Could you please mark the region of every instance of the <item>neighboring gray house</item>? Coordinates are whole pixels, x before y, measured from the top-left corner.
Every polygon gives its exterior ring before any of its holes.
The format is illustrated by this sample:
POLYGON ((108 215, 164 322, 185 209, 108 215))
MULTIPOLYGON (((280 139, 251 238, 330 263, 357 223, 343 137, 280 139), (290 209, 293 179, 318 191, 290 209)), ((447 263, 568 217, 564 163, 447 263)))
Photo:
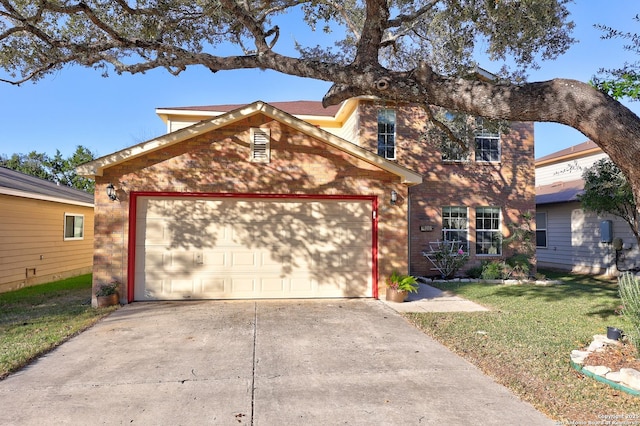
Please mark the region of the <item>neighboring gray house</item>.
POLYGON ((584 184, 582 177, 583 172, 597 161, 608 157, 595 143, 588 141, 537 159, 535 164, 536 176, 536 205, 537 261, 538 267, 559 269, 582 273, 616 275, 620 271, 640 265, 640 257, 636 241, 627 223, 612 215, 599 216, 591 212, 584 212, 577 197, 583 192, 584 184), (614 247, 613 241, 616 237, 622 239, 623 249, 617 251, 614 247), (616 268, 616 255, 618 260, 616 268))

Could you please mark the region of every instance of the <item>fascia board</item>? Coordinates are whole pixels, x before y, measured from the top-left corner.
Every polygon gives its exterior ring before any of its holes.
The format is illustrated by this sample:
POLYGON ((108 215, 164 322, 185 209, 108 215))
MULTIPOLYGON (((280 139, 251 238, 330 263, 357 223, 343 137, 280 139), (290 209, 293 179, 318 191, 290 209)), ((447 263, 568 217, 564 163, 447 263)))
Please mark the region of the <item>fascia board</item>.
POLYGON ((71 200, 57 197, 53 197, 49 196, 22 191, 12 189, 8 188, 0 187, 0 194, 4 195, 13 196, 24 198, 35 199, 37 200, 54 202, 64 204, 80 206, 89 207, 93 208, 95 204, 71 200))

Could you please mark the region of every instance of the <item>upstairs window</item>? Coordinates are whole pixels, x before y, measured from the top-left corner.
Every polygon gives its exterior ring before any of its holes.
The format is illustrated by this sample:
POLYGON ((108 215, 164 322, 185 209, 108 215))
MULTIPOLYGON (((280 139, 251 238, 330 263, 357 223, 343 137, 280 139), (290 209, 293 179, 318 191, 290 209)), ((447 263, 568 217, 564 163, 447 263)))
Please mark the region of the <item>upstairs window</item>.
POLYGON ((268 163, 270 160, 270 129, 252 128, 250 132, 251 144, 250 148, 251 152, 250 161, 257 162, 268 163))
POLYGON ((378 112, 378 140, 377 145, 378 155, 388 159, 396 159, 395 141, 396 111, 392 109, 383 109, 378 112))
POLYGON ((455 241, 460 242, 465 252, 468 252, 468 217, 467 208, 462 206, 449 206, 443 207, 442 216, 442 239, 445 241, 455 241))
POLYGON ((475 136, 475 158, 477 162, 500 162, 500 139, 498 133, 481 132, 475 136))
POLYGON ((476 210, 476 254, 481 255, 501 255, 502 251, 502 235, 500 229, 500 208, 496 207, 478 207, 476 210))
POLYGON ((84 215, 76 214, 65 213, 64 218, 64 240, 82 240, 84 237, 84 215))

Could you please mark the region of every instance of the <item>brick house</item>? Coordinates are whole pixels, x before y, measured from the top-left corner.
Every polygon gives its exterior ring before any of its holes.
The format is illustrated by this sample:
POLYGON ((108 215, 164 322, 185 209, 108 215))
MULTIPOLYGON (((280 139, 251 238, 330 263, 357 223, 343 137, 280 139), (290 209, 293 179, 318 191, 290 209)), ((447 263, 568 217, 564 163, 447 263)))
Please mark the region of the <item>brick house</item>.
POLYGON ((444 160, 439 146, 423 141, 425 117, 423 109, 361 97, 324 110, 319 102, 299 101, 199 107, 161 108, 155 112, 167 123, 168 134, 89 162, 78 169, 79 174, 96 178, 94 288, 111 281, 121 282, 121 301, 203 298, 377 297, 385 291, 385 278, 395 269, 417 275, 437 274, 422 254, 432 241, 452 236, 468 241, 469 265, 510 255, 496 241, 524 211, 534 211, 533 124, 517 123, 505 134, 481 134, 475 140, 476 148, 461 158, 444 160), (108 185, 116 190, 112 200, 107 194, 108 185))

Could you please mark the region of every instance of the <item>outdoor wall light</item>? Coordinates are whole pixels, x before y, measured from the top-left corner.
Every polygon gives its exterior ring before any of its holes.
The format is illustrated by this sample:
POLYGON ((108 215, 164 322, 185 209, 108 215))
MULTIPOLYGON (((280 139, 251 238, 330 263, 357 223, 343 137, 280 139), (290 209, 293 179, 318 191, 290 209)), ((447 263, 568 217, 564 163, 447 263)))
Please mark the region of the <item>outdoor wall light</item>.
POLYGON ((115 201, 117 200, 117 194, 114 185, 111 183, 109 183, 106 188, 106 193, 110 200, 115 201))
POLYGON ((390 201, 391 205, 395 205, 397 202, 397 197, 398 195, 396 191, 394 190, 391 191, 391 196, 390 201))

